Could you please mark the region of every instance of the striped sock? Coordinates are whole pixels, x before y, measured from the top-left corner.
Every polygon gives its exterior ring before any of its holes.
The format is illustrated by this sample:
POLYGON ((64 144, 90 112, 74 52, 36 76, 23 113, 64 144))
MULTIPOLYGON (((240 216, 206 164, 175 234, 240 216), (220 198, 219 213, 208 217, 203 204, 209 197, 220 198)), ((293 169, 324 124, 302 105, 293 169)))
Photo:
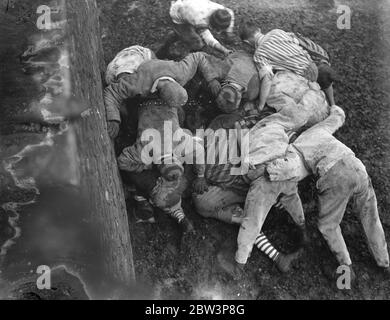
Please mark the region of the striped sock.
POLYGON ((268 239, 265 234, 261 232, 259 236, 257 238, 255 242, 256 247, 262 252, 270 258, 271 260, 276 261, 276 260, 280 254, 273 246, 268 239))
POLYGON ((171 212, 169 212, 170 216, 176 220, 177 220, 178 223, 181 223, 185 217, 185 215, 182 208, 178 208, 180 209, 177 209, 171 212))

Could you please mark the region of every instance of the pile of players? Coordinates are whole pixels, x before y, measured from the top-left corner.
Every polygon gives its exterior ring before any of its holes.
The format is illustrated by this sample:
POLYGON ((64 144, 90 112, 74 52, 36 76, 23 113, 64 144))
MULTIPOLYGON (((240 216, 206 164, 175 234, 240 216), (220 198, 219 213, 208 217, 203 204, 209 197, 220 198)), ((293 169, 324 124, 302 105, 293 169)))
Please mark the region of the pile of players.
POLYGON ((265 34, 254 24, 245 21, 239 28, 240 39, 254 50, 254 55, 241 51, 233 52, 215 39, 210 30, 218 32, 229 42, 233 38, 235 20, 233 11, 217 3, 207 0, 178 0, 171 3, 170 14, 173 29, 156 54, 146 47, 134 46, 122 50, 108 66, 106 78, 107 86, 104 94, 109 135, 115 140, 120 130, 121 111, 127 98, 141 98, 141 104, 131 104, 129 108, 138 108, 138 134, 135 143, 124 149, 118 159, 119 167, 126 177, 136 188, 137 217, 141 221, 154 222, 153 207, 159 208, 175 219, 187 234, 195 231, 182 208, 182 196, 188 185, 184 168, 192 166, 194 173, 192 182, 193 200, 197 212, 202 216, 240 225, 234 266, 226 262, 226 271, 241 272, 255 246, 273 260, 282 272, 287 272, 299 253, 283 254, 273 246, 262 231, 263 224, 273 205, 284 207, 301 231, 301 246, 310 241, 306 231, 304 213, 298 190, 298 182, 312 175, 316 177, 319 203, 318 227, 340 265, 349 267, 353 276, 352 262, 341 232, 340 226, 349 200, 353 200, 367 239, 370 250, 379 268, 389 276, 389 258, 384 231, 379 218, 375 193, 364 165, 347 146, 332 136, 345 122, 345 112, 334 103, 333 84, 337 76, 331 67, 329 56, 323 48, 304 36, 276 29, 265 34), (207 150, 215 141, 206 140, 199 144, 199 137, 183 129, 186 117, 184 109, 197 108, 197 102, 189 98, 185 87, 198 72, 221 113, 209 123, 209 130, 230 132, 233 128, 237 133, 237 149, 241 151, 241 162, 228 161, 207 163, 207 150), (184 42, 192 53, 180 61, 162 60, 178 56, 172 45, 178 41, 184 42), (145 134, 151 129, 161 134, 164 139, 145 140, 145 134), (201 51, 206 47, 223 55, 223 60, 201 51), (179 130, 184 138, 180 141, 175 140, 173 135, 179 130), (153 155, 150 162, 151 150, 172 150, 153 155), (164 146, 168 134, 170 149, 164 146), (171 130, 167 131, 166 123, 170 123, 171 130))

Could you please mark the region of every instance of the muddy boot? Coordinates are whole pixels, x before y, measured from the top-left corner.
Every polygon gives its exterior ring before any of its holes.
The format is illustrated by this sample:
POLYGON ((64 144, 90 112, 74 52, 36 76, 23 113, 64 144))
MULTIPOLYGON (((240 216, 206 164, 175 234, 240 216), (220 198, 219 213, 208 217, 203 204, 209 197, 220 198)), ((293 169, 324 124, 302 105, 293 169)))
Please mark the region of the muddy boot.
POLYGON ((180 221, 179 224, 180 227, 183 233, 183 235, 190 234, 194 234, 195 232, 195 230, 191 221, 186 217, 180 221))
POLYGON ((187 234, 195 233, 194 228, 191 222, 186 216, 181 205, 181 200, 176 206, 168 209, 165 212, 172 218, 177 222, 184 236, 187 234))
POLYGON ((244 272, 244 266, 246 265, 239 264, 235 261, 234 257, 227 252, 225 251, 220 251, 217 255, 217 261, 220 268, 223 272, 229 276, 234 279, 238 279, 243 276, 244 272))
POLYGON ((136 196, 135 199, 135 208, 134 210, 136 219, 136 223, 155 223, 154 212, 153 208, 151 205, 145 198, 136 196))
POLYGON ((283 273, 287 273, 291 268, 294 262, 300 257, 301 251, 297 251, 297 252, 290 254, 279 254, 279 255, 275 261, 275 263, 279 271, 283 273))

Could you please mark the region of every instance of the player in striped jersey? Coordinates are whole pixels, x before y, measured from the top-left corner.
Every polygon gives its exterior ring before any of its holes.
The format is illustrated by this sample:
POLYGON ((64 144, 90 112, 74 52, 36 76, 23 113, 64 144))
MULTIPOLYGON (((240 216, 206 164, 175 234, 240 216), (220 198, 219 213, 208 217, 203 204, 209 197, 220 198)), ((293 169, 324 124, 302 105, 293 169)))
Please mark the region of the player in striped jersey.
POLYGON ((298 34, 291 34, 292 36, 297 38, 300 46, 306 50, 310 55, 312 59, 316 64, 318 68, 318 77, 317 81, 322 89, 326 94, 328 101, 331 106, 335 105, 334 95, 333 88, 333 83, 337 78, 335 71, 331 68, 330 59, 328 53, 319 45, 310 39, 301 35, 302 34, 296 33, 298 34))
MULTIPOLYGON (((243 41, 255 48, 254 58, 259 74, 261 82, 260 99, 258 109, 263 109, 266 103, 271 88, 274 72, 288 70, 306 78, 310 81, 315 82, 323 78, 323 74, 319 78, 319 70, 316 64, 307 50, 309 48, 301 45, 308 42, 299 39, 296 35, 279 29, 275 29, 263 35, 260 28, 251 23, 244 23, 240 29, 240 36, 243 41)), ((333 89, 326 90, 330 87, 328 84, 328 88, 323 87, 330 104, 334 105, 333 89)), ((328 68, 320 68, 324 72, 330 72, 328 68)))

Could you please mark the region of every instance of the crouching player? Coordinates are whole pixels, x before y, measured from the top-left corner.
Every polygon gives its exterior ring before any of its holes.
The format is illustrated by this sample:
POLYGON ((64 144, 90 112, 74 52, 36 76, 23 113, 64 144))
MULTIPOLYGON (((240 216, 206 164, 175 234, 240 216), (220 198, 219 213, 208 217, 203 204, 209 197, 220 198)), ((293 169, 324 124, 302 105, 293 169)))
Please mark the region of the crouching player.
MULTIPOLYGON (((266 176, 261 176, 252 182, 246 199, 244 216, 237 239, 238 247, 235 259, 241 269, 246 263, 252 251, 253 246, 259 247, 268 242, 261 230, 264 223, 271 208, 278 203, 278 199, 292 218, 296 224, 303 232, 306 239, 305 220, 301 200, 298 193, 298 187, 297 183, 288 181, 275 182, 269 181, 266 176)), ((270 242, 262 251, 270 258, 275 261, 278 258, 268 254, 274 251, 270 242)), ((296 259, 299 255, 299 251, 292 255, 292 260, 296 259)))
POLYGON ((288 148, 285 157, 276 160, 269 164, 266 169, 271 181, 299 181, 311 174, 318 176, 317 184, 319 203, 319 212, 318 227, 341 266, 349 266, 353 278, 352 262, 340 229, 340 225, 349 200, 352 199, 362 225, 372 254, 378 266, 383 269, 388 278, 390 274, 389 257, 385 236, 378 212, 376 196, 370 179, 362 162, 356 158, 352 150, 333 137, 333 133, 343 125, 345 120, 345 114, 341 108, 333 106, 329 117, 322 122, 314 126, 305 132, 293 143, 288 148))
POLYGON ((218 32, 224 32, 231 40, 233 32, 235 20, 234 12, 220 4, 209 0, 177 0, 171 2, 170 13, 170 18, 172 19, 174 31, 169 33, 163 46, 158 51, 156 56, 160 59, 165 59, 169 54, 169 48, 179 40, 183 41, 189 48, 191 52, 201 51, 206 45, 227 56, 231 51, 225 47, 217 40, 214 37, 210 30, 210 28, 218 32))
POLYGON ((186 217, 181 205, 182 195, 186 187, 186 179, 184 175, 184 163, 193 164, 197 177, 194 183, 198 185, 204 184, 204 150, 190 132, 185 131, 180 127, 179 114, 181 107, 187 100, 187 91, 183 88, 172 93, 172 99, 169 105, 161 99, 151 99, 141 104, 139 108, 138 137, 135 144, 124 149, 118 159, 118 165, 121 170, 130 174, 130 178, 137 188, 153 205, 169 215, 177 221, 185 233, 192 232, 194 227, 186 217), (159 170, 159 176, 150 172, 154 169, 159 170))

